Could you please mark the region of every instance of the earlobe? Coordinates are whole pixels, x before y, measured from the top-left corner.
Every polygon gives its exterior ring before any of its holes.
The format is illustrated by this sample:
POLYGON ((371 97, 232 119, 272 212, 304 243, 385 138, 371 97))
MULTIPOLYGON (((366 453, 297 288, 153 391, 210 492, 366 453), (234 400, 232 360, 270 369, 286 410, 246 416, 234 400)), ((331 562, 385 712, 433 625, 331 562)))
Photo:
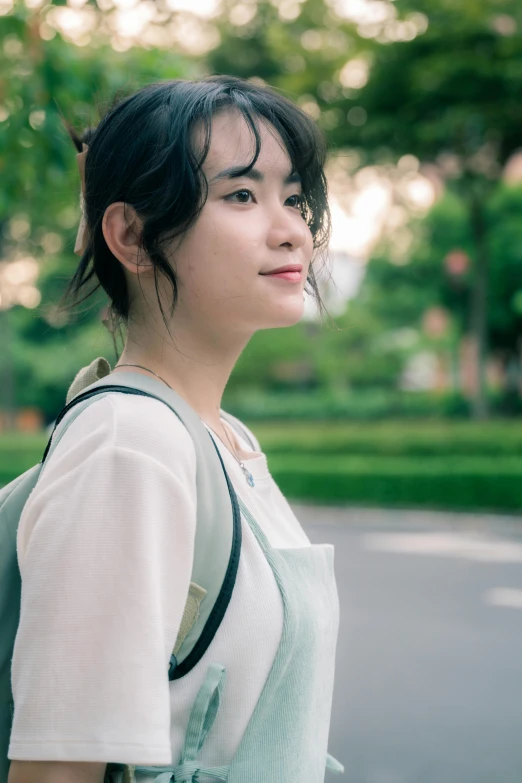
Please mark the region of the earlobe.
POLYGON ((143 275, 153 272, 153 265, 143 252, 140 241, 143 225, 141 220, 132 206, 123 202, 113 202, 105 211, 102 221, 102 231, 107 244, 113 254, 131 273, 143 275))

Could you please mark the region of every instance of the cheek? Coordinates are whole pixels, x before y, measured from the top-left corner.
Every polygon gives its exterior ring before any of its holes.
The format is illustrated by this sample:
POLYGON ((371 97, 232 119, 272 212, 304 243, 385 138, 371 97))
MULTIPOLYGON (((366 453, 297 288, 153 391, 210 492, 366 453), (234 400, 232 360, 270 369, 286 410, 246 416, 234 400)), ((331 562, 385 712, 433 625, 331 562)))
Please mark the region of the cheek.
POLYGON ((302 249, 305 256, 310 265, 312 258, 314 251, 314 240, 310 229, 306 226, 306 239, 302 249))
MULTIPOLYGON (((261 227, 254 221, 250 221, 243 216, 235 213, 231 210, 214 210, 209 208, 207 214, 203 213, 191 237, 191 243, 195 250, 200 253, 204 252, 212 257, 228 254, 235 249, 239 255, 244 247, 251 247, 259 241, 255 233, 261 233, 261 227)), ((229 263, 233 262, 234 256, 229 254, 229 263)))
POLYGON ((227 216, 220 220, 207 217, 198 221, 197 230, 190 232, 176 254, 175 266, 183 295, 189 299, 207 300, 224 299, 230 296, 237 296, 239 291, 244 293, 245 285, 252 285, 252 274, 258 271, 259 263, 258 239, 254 237, 251 229, 245 231, 243 224, 238 224, 237 218, 227 216))
POLYGON ((229 286, 234 280, 245 279, 254 271, 258 271, 264 238, 263 230, 258 221, 247 220, 245 215, 234 214, 232 210, 224 210, 218 214, 211 214, 201 223, 199 233, 194 238, 193 258, 197 260, 198 269, 202 269, 214 279, 219 278, 225 285, 225 279, 229 281, 229 286))

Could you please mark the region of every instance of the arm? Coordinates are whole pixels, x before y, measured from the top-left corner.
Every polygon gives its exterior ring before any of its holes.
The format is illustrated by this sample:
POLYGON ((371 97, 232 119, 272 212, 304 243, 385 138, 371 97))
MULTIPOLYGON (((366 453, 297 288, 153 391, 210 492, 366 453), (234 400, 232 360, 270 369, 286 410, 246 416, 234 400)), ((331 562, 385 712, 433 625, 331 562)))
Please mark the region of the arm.
POLYGON ((66 770, 65 763, 91 764, 114 759, 123 764, 165 764, 171 761, 168 665, 180 625, 190 581, 196 521, 196 456, 193 441, 181 422, 166 409, 168 415, 157 423, 157 410, 145 398, 125 399, 124 411, 114 410, 108 397, 91 405, 74 421, 58 445, 23 510, 18 529, 17 548, 22 577, 21 608, 11 667, 14 712, 8 754, 10 760, 54 763, 66 770))
POLYGON ((105 772, 106 762, 71 762, 49 761, 27 761, 11 760, 7 783, 103 783, 105 772))

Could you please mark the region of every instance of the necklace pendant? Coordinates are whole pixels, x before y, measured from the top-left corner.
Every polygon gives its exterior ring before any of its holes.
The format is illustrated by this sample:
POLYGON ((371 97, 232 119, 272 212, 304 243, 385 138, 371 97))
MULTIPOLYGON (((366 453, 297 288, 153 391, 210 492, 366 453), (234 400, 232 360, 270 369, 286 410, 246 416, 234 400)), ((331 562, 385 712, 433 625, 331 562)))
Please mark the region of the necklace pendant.
POLYGON ((240 466, 246 478, 247 483, 252 487, 256 486, 255 485, 254 480, 252 475, 245 466, 243 462, 240 462, 240 466))

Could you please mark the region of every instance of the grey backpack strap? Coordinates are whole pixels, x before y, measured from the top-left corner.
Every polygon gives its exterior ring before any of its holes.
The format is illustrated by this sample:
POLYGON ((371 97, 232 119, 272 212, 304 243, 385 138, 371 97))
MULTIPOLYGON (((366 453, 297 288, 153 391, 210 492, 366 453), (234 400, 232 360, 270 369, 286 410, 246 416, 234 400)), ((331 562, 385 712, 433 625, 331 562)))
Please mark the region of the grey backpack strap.
POLYGON ((197 460, 196 484, 197 496, 197 520, 191 585, 180 636, 172 654, 169 675, 170 680, 182 677, 196 665, 210 644, 220 624, 230 600, 237 573, 241 544, 241 521, 238 500, 215 441, 196 413, 181 396, 158 380, 135 372, 119 372, 107 378, 103 378, 91 384, 73 398, 60 414, 42 460, 42 464, 75 417, 94 399, 109 393, 137 394, 154 398, 166 404, 184 424, 193 439, 197 460), (69 411, 77 405, 79 410, 74 410, 53 438, 59 424, 69 411))

